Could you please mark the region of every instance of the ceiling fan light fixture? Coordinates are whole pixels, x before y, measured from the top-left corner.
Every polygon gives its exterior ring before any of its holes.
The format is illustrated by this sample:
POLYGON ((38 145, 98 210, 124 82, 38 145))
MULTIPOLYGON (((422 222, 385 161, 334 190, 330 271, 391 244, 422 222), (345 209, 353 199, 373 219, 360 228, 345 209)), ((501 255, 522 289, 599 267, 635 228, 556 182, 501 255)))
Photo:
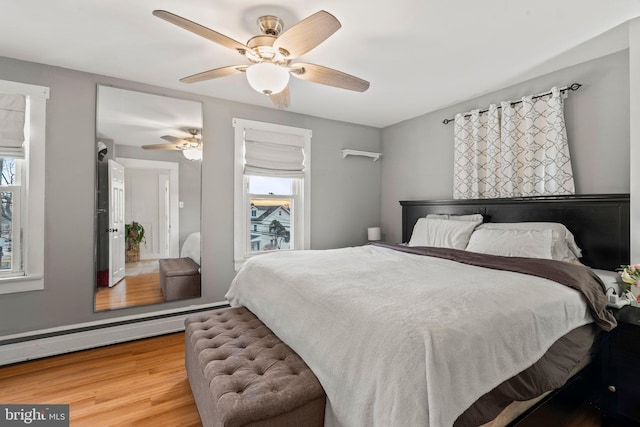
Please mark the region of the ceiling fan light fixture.
POLYGON ((186 159, 194 161, 203 159, 202 158, 202 150, 197 148, 190 148, 182 151, 183 155, 186 159))
POLYGON ((251 87, 258 92, 268 95, 279 93, 287 87, 289 80, 289 74, 288 70, 269 62, 264 62, 249 66, 246 71, 246 77, 251 87))
POLYGON ((291 63, 319 45, 342 27, 338 19, 327 11, 321 10, 305 18, 284 31, 284 25, 281 19, 272 15, 261 16, 257 21, 261 34, 252 37, 244 44, 216 31, 164 10, 154 10, 153 15, 170 23, 239 53, 254 65, 231 65, 202 72, 179 79, 184 83, 194 83, 214 79, 244 72, 251 87, 258 92, 269 96, 274 106, 281 109, 289 107, 290 103, 289 82, 290 74, 299 79, 338 88, 360 92, 366 91, 370 86, 369 82, 343 72, 319 65, 302 63, 291 63))

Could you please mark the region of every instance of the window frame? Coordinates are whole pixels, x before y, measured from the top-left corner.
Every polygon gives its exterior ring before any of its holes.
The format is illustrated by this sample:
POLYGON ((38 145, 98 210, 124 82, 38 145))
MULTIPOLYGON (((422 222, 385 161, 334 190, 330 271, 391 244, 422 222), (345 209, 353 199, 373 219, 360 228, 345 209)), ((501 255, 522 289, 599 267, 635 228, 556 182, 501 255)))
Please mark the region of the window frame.
MULTIPOLYGON (((305 155, 303 177, 297 178, 303 185, 298 185, 296 199, 298 197, 297 206, 292 206, 292 217, 291 228, 295 230, 294 234, 293 250, 305 250, 310 248, 310 218, 311 158, 311 144, 312 130, 262 122, 235 118, 231 121, 234 128, 234 267, 236 271, 243 265, 246 260, 252 257, 272 252, 251 253, 251 244, 250 240, 251 230, 251 195, 249 191, 249 181, 244 172, 244 129, 250 129, 302 136, 304 140, 303 147, 305 155)), ((286 197, 294 199, 293 195, 286 197)))
POLYGON ((27 97, 27 113, 25 119, 26 127, 25 132, 26 146, 24 164, 26 169, 25 182, 20 183, 24 187, 21 206, 22 216, 22 260, 23 266, 21 275, 0 277, 0 294, 5 294, 40 290, 44 289, 44 223, 45 169, 46 111, 46 102, 49 98, 50 91, 48 87, 8 81, 0 79, 0 93, 20 94, 27 97))

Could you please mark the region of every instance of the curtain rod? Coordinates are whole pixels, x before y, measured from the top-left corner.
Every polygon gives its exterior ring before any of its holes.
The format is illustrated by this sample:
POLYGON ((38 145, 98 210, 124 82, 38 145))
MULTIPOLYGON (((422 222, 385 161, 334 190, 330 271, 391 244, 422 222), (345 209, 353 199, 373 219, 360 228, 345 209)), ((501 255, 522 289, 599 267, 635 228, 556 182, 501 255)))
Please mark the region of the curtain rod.
MULTIPOLYGON (((578 83, 574 83, 570 85, 562 88, 560 90, 561 93, 569 90, 573 91, 577 91, 582 85, 578 83)), ((535 99, 546 96, 551 94, 550 90, 549 92, 544 93, 533 96, 532 99, 535 99)), ((441 122, 446 125, 452 122, 456 119, 445 119, 441 122)), ((522 102, 521 100, 512 102, 511 103, 512 106, 518 104, 522 102)), ((479 111, 480 114, 488 112, 490 110, 487 109, 479 111)), ((463 117, 469 117, 472 115, 468 114, 463 117)), ((497 108, 501 108, 499 105, 497 108)))

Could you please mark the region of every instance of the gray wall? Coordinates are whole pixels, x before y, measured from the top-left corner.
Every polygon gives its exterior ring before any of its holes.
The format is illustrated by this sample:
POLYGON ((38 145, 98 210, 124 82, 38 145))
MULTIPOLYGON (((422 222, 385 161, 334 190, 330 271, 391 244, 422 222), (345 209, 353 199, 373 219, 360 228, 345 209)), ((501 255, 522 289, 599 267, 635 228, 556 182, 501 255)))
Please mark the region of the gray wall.
POLYGON ((629 64, 628 49, 573 66, 539 77, 517 85, 385 128, 382 132, 383 143, 381 224, 386 240, 399 242, 401 238, 401 215, 400 200, 452 199, 453 190, 453 123, 442 125, 442 119, 453 118, 456 113, 469 111, 476 108, 485 109, 489 104, 507 100, 516 100, 526 95, 543 92, 556 85, 563 86, 576 82, 584 84, 577 92, 571 92, 565 102, 565 116, 577 194, 626 193, 630 191, 629 143, 630 139, 629 92, 629 64))
POLYGON ((0 79, 47 86, 52 90, 47 105, 46 178, 45 198, 45 290, 0 296, 0 336, 52 327, 68 325, 201 303, 221 301, 233 277, 233 117, 312 129, 311 247, 321 249, 366 243, 366 227, 379 224, 381 163, 352 157, 342 160, 340 149, 347 148, 374 151, 381 151, 381 131, 375 128, 328 120, 207 97, 91 74, 0 57, 0 79), (204 159, 202 165, 202 253, 203 297, 197 300, 97 313, 93 313, 94 266, 94 163, 96 87, 97 83, 203 102, 204 117, 204 159))

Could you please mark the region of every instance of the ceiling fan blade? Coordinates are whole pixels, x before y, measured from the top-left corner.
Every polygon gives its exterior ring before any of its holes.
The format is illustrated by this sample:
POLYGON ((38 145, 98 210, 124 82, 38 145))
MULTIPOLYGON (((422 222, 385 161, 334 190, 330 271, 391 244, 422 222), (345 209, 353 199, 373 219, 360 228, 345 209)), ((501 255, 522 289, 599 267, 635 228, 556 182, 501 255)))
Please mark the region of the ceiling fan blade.
POLYGON ((234 74, 245 71, 248 67, 243 65, 239 65, 237 66, 228 66, 210 70, 196 74, 180 79, 180 82, 187 83, 194 83, 226 76, 234 74))
POLYGON ((174 144, 183 144, 187 142, 183 139, 178 137, 176 137, 169 135, 164 135, 160 138, 163 139, 174 144))
POLYGON ((370 84, 369 82, 343 72, 319 65, 306 63, 296 63, 291 66, 291 74, 300 79, 335 87, 354 91, 363 92, 369 88, 370 84))
POLYGON ((322 10, 304 19, 280 35, 273 44, 274 48, 278 49, 281 53, 289 58, 296 58, 303 55, 321 43, 338 30, 341 26, 340 22, 332 14, 322 10))
POLYGON ((269 96, 271 100, 275 106, 281 109, 288 108, 290 104, 290 95, 289 86, 287 85, 284 90, 276 94, 273 94, 269 96))
POLYGON ((151 145, 143 145, 142 147, 143 149, 152 150, 181 150, 182 148, 181 146, 173 144, 153 144, 151 145))
POLYGON ((153 10, 153 15, 175 25, 202 37, 226 47, 236 50, 243 54, 250 49, 245 45, 229 37, 194 22, 164 10, 153 10))

